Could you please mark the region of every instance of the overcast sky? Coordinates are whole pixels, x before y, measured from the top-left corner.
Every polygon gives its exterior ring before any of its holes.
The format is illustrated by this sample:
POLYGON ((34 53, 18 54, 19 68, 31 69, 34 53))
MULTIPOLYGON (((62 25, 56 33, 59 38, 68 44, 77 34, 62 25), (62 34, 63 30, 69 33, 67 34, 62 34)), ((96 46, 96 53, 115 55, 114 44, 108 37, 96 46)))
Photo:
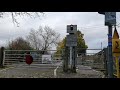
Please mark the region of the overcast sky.
MULTIPOLYGON (((20 23, 19 27, 18 27, 12 23, 12 20, 10 16, 8 15, 2 19, 1 17, 0 22, 0 46, 4 45, 9 41, 15 38, 20 36, 25 37, 28 35, 31 28, 38 29, 40 25, 43 26, 45 26, 46 25, 51 27, 52 29, 61 34, 61 39, 67 35, 66 30, 66 26, 72 24, 76 24, 79 30, 84 34, 84 38, 86 43, 88 46, 88 48, 92 48, 96 49, 101 48, 101 44, 102 42, 102 47, 107 47, 107 43, 108 41, 107 37, 108 31, 108 27, 106 26, 104 26, 104 15, 99 14, 96 12, 45 12, 45 15, 40 18, 32 19, 28 17, 23 18, 19 18, 18 16, 18 22, 20 23)), ((119 23, 120 21, 120 14, 118 11, 117 13, 117 23, 119 23)), ((119 27, 117 27, 118 33, 120 33, 119 27)))

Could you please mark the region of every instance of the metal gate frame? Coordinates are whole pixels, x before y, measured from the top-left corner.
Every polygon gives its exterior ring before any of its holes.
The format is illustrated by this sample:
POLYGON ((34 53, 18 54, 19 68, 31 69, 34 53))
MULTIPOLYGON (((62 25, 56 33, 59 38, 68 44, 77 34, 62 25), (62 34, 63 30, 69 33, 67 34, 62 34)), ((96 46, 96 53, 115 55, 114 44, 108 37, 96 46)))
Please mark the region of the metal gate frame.
MULTIPOLYGON (((55 57, 54 55, 51 55, 51 52, 54 52, 58 50, 4 50, 3 54, 4 53, 4 56, 3 56, 3 64, 5 66, 5 64, 7 59, 6 58, 7 56, 6 55, 11 56, 11 55, 18 55, 18 56, 21 55, 21 56, 24 56, 28 54, 25 54, 26 52, 36 52, 38 54, 39 53, 39 55, 41 55, 42 56, 41 52, 45 51, 50 52, 50 54, 48 54, 52 56, 52 59, 54 59, 55 57), (16 53, 13 53, 13 54, 8 54, 8 52, 17 52, 17 54, 16 53), (20 52, 23 52, 24 54, 20 54, 20 52)), ((61 54, 55 54, 55 55, 58 55, 59 57, 61 57, 61 60, 62 60, 62 55, 61 54)), ((11 60, 12 61, 13 60, 12 58, 15 58, 15 57, 13 57, 7 61, 11 60)), ((19 61, 18 59, 20 58, 17 57, 15 60, 19 61)), ((38 59, 41 59, 41 57, 38 58, 38 59)), ((58 59, 57 61, 59 61, 58 59)), ((53 53, 52 53, 53 54, 53 53)), ((9 57, 8 57, 9 58, 9 57)), ((54 61, 54 60, 53 61, 54 61)))

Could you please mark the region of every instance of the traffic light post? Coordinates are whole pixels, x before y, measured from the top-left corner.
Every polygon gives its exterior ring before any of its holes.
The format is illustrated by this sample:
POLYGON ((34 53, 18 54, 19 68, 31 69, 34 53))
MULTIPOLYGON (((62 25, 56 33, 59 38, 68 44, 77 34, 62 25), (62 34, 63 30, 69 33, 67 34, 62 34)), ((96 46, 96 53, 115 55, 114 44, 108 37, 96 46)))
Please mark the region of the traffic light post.
POLYGON ((108 71, 107 69, 108 73, 108 78, 113 78, 113 61, 112 48, 112 26, 116 25, 116 12, 99 12, 97 13, 105 15, 105 25, 108 26, 108 57, 107 64, 108 68, 107 66, 108 71))

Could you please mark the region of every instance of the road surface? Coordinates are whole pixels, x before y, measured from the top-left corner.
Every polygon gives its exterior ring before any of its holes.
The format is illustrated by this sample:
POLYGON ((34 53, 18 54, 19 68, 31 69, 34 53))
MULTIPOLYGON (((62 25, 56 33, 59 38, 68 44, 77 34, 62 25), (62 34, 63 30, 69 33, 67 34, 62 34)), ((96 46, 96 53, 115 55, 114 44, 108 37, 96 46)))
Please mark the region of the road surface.
POLYGON ((103 77, 103 73, 102 73, 98 71, 96 71, 87 66, 79 65, 78 66, 77 73, 72 73, 74 74, 69 73, 65 74, 67 73, 63 73, 62 68, 60 62, 52 64, 31 64, 30 66, 26 64, 17 64, 10 67, 4 69, 0 69, 0 78, 101 78, 103 77), (56 75, 56 76, 54 75, 55 73, 56 75), (61 67, 58 67, 59 66, 61 67))
POLYGON ((29 66, 25 64, 19 64, 21 65, 16 65, 3 69, 0 70, 0 78, 54 78, 54 69, 58 66, 47 64, 49 65, 45 64, 47 65, 41 64, 34 64, 29 66))
POLYGON ((104 78, 104 74, 102 72, 98 71, 95 70, 88 66, 78 65, 77 68, 78 66, 77 73, 63 73, 62 68, 59 68, 57 72, 57 78, 104 78))

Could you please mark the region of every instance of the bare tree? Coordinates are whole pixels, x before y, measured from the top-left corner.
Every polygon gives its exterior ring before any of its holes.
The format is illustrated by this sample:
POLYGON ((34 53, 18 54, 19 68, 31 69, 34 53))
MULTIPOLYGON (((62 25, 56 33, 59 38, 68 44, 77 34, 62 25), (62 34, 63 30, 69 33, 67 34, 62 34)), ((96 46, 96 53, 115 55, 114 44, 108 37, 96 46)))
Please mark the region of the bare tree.
POLYGON ((17 24, 18 27, 19 23, 20 22, 18 22, 16 17, 19 16, 27 16, 33 18, 40 17, 42 13, 44 16, 44 13, 42 12, 0 12, 0 18, 4 18, 4 15, 7 14, 11 14, 11 17, 14 24, 17 24))
POLYGON ((33 29, 32 28, 28 36, 27 37, 28 42, 29 41, 31 46, 35 48, 34 49, 38 50, 41 49, 41 39, 38 38, 38 34, 37 31, 36 31, 33 29))
POLYGON ((34 46, 35 49, 43 50, 47 50, 51 48, 53 45, 57 45, 59 41, 60 34, 56 32, 48 26, 45 26, 44 29, 41 25, 38 30, 33 30, 33 28, 27 37, 28 40, 32 46, 34 46))

